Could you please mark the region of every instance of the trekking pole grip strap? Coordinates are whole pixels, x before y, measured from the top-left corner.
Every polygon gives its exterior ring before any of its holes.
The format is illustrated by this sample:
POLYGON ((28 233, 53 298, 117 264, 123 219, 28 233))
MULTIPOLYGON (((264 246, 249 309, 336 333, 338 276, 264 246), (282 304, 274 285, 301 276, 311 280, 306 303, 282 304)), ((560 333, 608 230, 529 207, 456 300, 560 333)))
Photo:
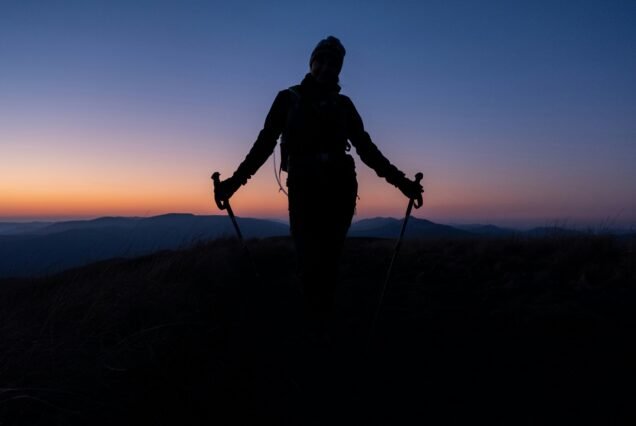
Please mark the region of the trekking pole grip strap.
MULTIPOLYGON (((416 209, 419 209, 422 205, 423 203, 422 194, 419 194, 417 198, 414 199, 414 205, 416 209)), ((419 184, 423 178, 423 174, 419 171, 415 176, 415 182, 419 184)))
POLYGON ((214 172, 211 177, 213 181, 215 190, 214 192, 214 196, 215 202, 217 206, 220 210, 225 210, 227 206, 226 205, 226 201, 218 198, 217 195, 216 189, 220 183, 220 173, 218 172, 214 172))

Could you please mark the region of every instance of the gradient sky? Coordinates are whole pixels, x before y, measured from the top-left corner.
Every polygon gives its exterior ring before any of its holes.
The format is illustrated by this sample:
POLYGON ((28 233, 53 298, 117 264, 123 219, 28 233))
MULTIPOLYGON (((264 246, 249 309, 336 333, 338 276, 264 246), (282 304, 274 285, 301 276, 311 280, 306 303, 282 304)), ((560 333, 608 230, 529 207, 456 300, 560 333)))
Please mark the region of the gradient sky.
MULTIPOLYGON (((252 146, 277 91, 299 82, 308 70, 309 55, 318 41, 331 34, 340 38, 347 50, 341 81, 344 93, 353 99, 373 140, 391 161, 410 176, 424 172, 425 204, 414 216, 445 223, 480 222, 521 226, 561 223, 592 226, 636 226, 636 3, 632 1, 311 1, 48 1, 2 0, 0 7, 0 220, 89 218, 106 215, 152 215, 170 212, 219 214, 212 201, 210 173, 217 170, 227 178, 252 146)), ((286 218, 286 197, 277 191, 271 158, 231 201, 238 216, 286 218)), ((358 217, 402 216, 407 200, 356 158, 360 183, 358 217)))

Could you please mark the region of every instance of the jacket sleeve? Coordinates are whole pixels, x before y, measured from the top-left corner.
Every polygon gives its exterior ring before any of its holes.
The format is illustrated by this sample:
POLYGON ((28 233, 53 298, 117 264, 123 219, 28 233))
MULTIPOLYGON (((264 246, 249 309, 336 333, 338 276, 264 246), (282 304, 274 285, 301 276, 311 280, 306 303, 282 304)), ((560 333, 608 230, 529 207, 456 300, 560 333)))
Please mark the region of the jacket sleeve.
POLYGON ((395 166, 383 155, 372 141, 370 135, 365 131, 363 122, 352 101, 348 97, 344 96, 347 112, 347 129, 348 137, 360 157, 364 163, 375 171, 378 176, 384 178, 392 185, 397 186, 405 179, 405 174, 395 166))
POLYGON ((254 175, 272 153, 276 146, 279 137, 284 127, 287 115, 289 98, 289 94, 287 90, 283 90, 278 93, 267 115, 264 125, 252 147, 244 160, 235 171, 234 176, 244 185, 251 176, 254 175))

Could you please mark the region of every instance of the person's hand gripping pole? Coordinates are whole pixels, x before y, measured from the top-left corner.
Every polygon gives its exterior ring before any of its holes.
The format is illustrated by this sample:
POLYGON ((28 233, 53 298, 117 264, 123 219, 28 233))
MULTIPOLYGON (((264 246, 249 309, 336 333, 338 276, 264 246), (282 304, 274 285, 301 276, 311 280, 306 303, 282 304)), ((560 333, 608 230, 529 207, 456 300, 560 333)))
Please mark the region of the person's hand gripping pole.
MULTIPOLYGON (((420 192, 417 197, 411 199, 410 201, 412 202, 416 209, 418 209, 422 206, 423 202, 423 200, 422 193, 420 192)), ((423 178, 423 174, 420 172, 418 172, 415 177, 415 181, 417 184, 421 184, 420 183, 423 178)), ((410 210, 407 210, 407 215, 410 215, 410 210)))
POLYGON ((221 194, 219 193, 219 189, 221 185, 220 180, 220 173, 218 172, 214 172, 211 177, 213 181, 214 187, 214 196, 215 202, 217 206, 220 210, 225 210, 226 208, 226 202, 229 200, 225 200, 221 198, 221 194))
POLYGON ((255 274, 257 277, 259 275, 250 252, 245 242, 237 221, 229 202, 229 197, 224 196, 224 192, 222 189, 222 183, 220 180, 220 172, 214 172, 211 177, 214 184, 214 197, 217 207, 221 210, 227 210, 229 216, 231 220, 239 240, 243 248, 255 274))
MULTIPOLYGON (((420 191, 417 196, 410 199, 409 204, 407 210, 405 221, 407 220, 410 215, 413 205, 417 210, 422 206, 423 202, 423 197, 420 191)), ((415 176, 414 184, 420 186, 420 190, 421 192, 421 183, 420 183, 423 178, 423 174, 419 171, 415 176)))
POLYGON ((228 214, 231 219, 237 234, 240 241, 244 244, 243 237, 239 227, 232 209, 229 202, 229 198, 223 198, 223 195, 220 189, 221 188, 220 173, 215 171, 211 177, 214 183, 214 196, 217 207, 221 210, 227 210, 228 214))

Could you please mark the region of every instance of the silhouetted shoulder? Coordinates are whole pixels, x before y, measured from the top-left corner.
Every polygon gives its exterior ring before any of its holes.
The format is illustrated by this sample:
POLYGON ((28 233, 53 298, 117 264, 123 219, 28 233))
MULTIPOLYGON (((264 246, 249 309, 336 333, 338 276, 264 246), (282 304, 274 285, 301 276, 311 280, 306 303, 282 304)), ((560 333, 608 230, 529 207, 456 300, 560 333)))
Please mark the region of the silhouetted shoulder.
POLYGON ((278 106, 285 107, 287 106, 291 98, 291 94, 289 90, 290 89, 283 89, 278 92, 274 101, 274 106, 278 106))
POLYGON ((357 118, 358 114, 354 104, 352 100, 347 96, 342 94, 339 94, 339 101, 342 106, 349 114, 357 118))
POLYGON ((292 85, 294 86, 290 86, 289 88, 284 90, 283 92, 287 92, 288 94, 291 92, 298 92, 298 94, 301 90, 302 85, 292 85))
POLYGON ((285 89, 278 92, 273 102, 265 121, 265 129, 269 131, 272 135, 278 135, 282 131, 287 113, 290 107, 292 99, 292 95, 288 89, 285 89))
POLYGON ((363 123, 361 118, 352 100, 347 96, 339 93, 339 100, 341 107, 346 115, 348 119, 348 134, 357 133, 363 130, 363 123))
POLYGON ((347 96, 343 94, 339 94, 339 99, 340 97, 341 101, 353 104, 352 100, 347 96))

